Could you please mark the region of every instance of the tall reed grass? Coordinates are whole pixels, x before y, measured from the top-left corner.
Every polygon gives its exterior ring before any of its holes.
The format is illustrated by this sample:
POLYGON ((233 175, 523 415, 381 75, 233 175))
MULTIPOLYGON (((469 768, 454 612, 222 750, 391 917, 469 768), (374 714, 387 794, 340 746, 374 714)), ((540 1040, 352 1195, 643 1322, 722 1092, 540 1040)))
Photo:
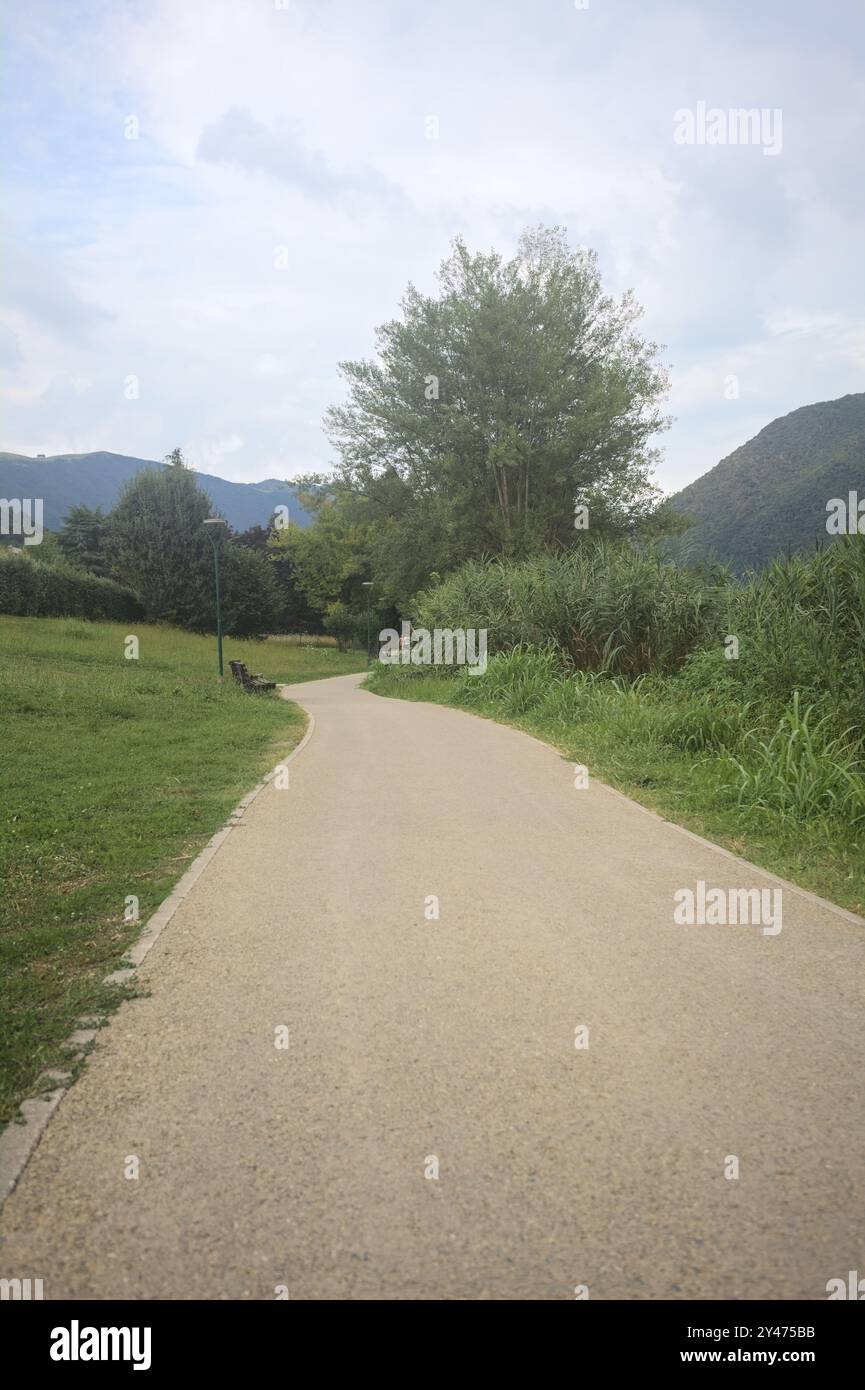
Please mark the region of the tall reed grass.
POLYGON ((819 817, 865 831, 865 538, 847 536, 810 555, 778 559, 761 573, 736 582, 721 568, 689 569, 652 550, 604 542, 517 563, 470 563, 419 597, 412 620, 427 628, 486 627, 491 658, 484 676, 451 673, 445 697, 453 703, 560 731, 590 723, 611 745, 676 750, 709 767, 718 795, 751 812, 759 811, 797 822, 819 817))
POLYGON ((601 542, 570 550, 544 554, 521 562, 471 562, 419 597, 413 617, 419 627, 486 627, 491 651, 506 651, 520 644, 557 646, 577 668, 633 677, 652 670, 675 671, 699 642, 718 625, 728 581, 723 571, 697 572, 677 565, 652 548, 639 549, 620 544, 601 542))

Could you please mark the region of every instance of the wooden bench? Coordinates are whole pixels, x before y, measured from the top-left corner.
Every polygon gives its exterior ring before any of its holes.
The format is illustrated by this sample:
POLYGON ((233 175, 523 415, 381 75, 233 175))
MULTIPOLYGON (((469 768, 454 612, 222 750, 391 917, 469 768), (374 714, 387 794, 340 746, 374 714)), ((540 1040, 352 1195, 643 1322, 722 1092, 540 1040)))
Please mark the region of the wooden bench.
POLYGON ((274 690, 277 682, 265 680, 260 674, 251 674, 244 663, 232 660, 229 664, 235 680, 247 690, 254 691, 274 690))

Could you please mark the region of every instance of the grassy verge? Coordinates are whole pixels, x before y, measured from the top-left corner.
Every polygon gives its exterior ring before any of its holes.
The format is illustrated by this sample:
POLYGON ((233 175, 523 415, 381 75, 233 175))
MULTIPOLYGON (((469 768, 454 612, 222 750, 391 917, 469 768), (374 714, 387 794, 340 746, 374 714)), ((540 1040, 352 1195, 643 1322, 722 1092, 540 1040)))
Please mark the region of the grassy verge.
POLYGON ((865 916, 865 857, 862 831, 843 816, 822 811, 819 775, 827 760, 815 758, 815 777, 798 802, 777 794, 762 794, 758 773, 782 766, 786 753, 796 787, 802 787, 808 771, 808 731, 791 730, 783 737, 783 749, 773 745, 764 756, 740 737, 740 731, 713 710, 711 700, 694 701, 673 682, 633 683, 589 676, 564 676, 552 654, 520 651, 491 658, 486 675, 472 676, 430 672, 429 668, 375 668, 366 688, 383 696, 430 701, 472 711, 534 734, 605 782, 648 807, 765 868, 865 916), (744 798, 741 773, 731 754, 745 758, 744 798))
MULTIPOLYGON (((65 1063, 63 1044, 81 1016, 103 1015, 123 996, 101 982, 116 967, 146 920, 240 798, 302 736, 305 720, 299 708, 272 695, 247 695, 229 679, 220 687, 215 677, 215 641, 160 627, 0 617, 0 708, 3 712, 0 880, 0 1124, 7 1122, 45 1068, 65 1063), (140 923, 124 922, 125 899, 139 898, 140 923), (139 640, 139 659, 125 660, 125 637, 132 631, 139 640)), ((364 669, 365 655, 272 642, 228 641, 225 654, 278 681, 292 683, 364 669)))

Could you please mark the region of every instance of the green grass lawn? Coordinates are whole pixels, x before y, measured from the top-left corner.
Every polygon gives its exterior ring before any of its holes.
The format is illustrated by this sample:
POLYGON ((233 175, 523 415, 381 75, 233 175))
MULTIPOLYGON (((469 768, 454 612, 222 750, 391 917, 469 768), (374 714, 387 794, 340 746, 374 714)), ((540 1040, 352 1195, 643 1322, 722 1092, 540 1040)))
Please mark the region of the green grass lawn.
MULTIPOLYGON (((244 693, 229 677, 221 687, 216 679, 216 641, 165 627, 0 617, 0 707, 2 711, 0 856, 0 1124, 7 1122, 45 1068, 65 1062, 63 1044, 81 1016, 104 1015, 123 994, 102 984, 151 914, 236 803, 301 738, 306 721, 298 707, 277 697, 244 693), (140 901, 140 923, 124 923, 124 900, 134 894, 140 901), (139 660, 124 659, 124 638, 132 632, 140 639, 139 660)), ((238 659, 277 682, 297 682, 362 670, 366 656, 281 643, 225 640, 225 660, 238 659)))
POLYGON ((435 702, 461 708, 524 730, 553 746, 567 758, 638 802, 760 866, 861 915, 865 915, 865 856, 862 835, 842 820, 816 816, 795 822, 761 807, 736 806, 723 788, 718 759, 693 754, 671 746, 663 737, 664 708, 635 696, 618 699, 612 685, 587 702, 580 718, 567 713, 553 692, 548 700, 542 692, 493 684, 490 698, 485 697, 484 675, 469 681, 470 703, 462 701, 460 683, 446 675, 376 666, 365 686, 383 696, 435 702))

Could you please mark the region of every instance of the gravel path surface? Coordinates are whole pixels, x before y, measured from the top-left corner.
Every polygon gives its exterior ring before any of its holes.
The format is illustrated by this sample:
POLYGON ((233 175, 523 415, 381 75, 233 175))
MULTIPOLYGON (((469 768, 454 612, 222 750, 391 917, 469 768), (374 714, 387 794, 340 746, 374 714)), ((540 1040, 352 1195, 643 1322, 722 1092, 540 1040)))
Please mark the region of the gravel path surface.
POLYGON ((865 925, 785 887, 782 930, 773 935, 754 925, 682 925, 673 920, 678 888, 775 888, 778 882, 683 833, 597 783, 577 791, 572 766, 528 736, 457 711, 371 696, 353 675, 289 688, 284 693, 315 714, 315 734, 289 769, 289 787, 267 786, 227 837, 138 972, 150 995, 123 1006, 104 1032, 84 1074, 57 1109, 0 1222, 0 1275, 44 1278, 46 1298, 273 1298, 282 1286, 292 1299, 573 1299, 579 1285, 593 1298, 826 1298, 826 1281, 865 1267, 865 1125, 863 1121, 865 925))

